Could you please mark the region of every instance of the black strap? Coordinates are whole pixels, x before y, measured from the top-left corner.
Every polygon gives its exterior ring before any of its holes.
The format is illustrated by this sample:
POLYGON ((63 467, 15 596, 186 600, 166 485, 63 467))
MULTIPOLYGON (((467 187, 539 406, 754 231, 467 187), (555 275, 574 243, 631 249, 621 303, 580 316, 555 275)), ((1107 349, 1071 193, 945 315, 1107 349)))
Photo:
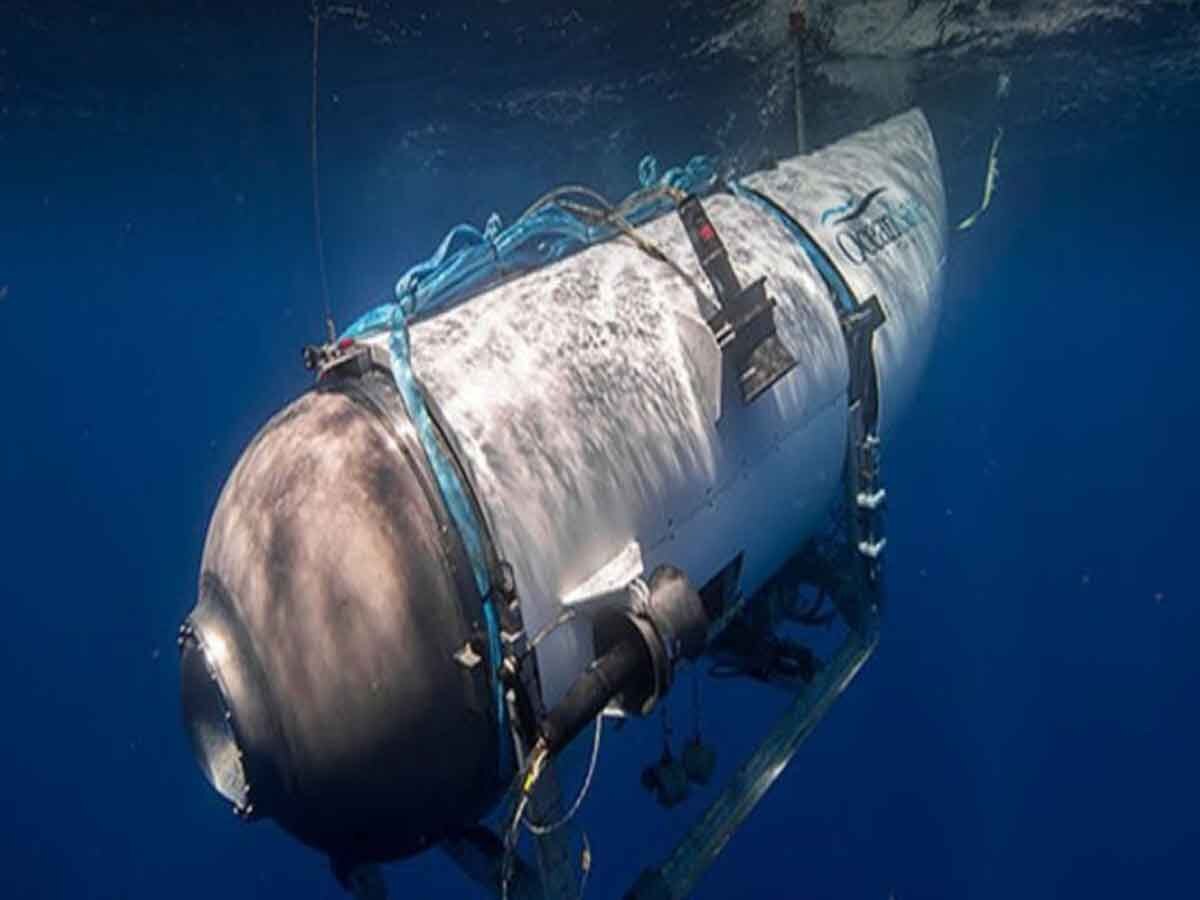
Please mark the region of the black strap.
POLYGON ((731 266, 726 248, 698 197, 690 196, 678 207, 678 214, 701 266, 713 288, 721 307, 707 322, 724 354, 730 359, 738 378, 744 403, 749 404, 795 367, 796 361, 777 335, 773 311, 776 302, 766 293, 765 278, 759 278, 743 289, 731 266))
POLYGON ((698 197, 690 196, 678 207, 678 214, 686 231, 692 247, 722 306, 729 304, 741 293, 741 287, 729 261, 728 254, 724 245, 698 197))

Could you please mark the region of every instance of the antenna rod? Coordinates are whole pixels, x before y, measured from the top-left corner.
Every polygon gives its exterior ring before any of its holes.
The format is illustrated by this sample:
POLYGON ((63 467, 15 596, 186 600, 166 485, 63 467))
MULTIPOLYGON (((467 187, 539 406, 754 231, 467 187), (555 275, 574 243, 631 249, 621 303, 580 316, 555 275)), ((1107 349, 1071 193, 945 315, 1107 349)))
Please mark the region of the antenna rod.
POLYGON ((312 39, 312 76, 310 134, 310 151, 313 211, 314 241, 319 267, 326 328, 330 344, 336 339, 336 330, 331 310, 322 234, 319 182, 318 135, 318 108, 319 88, 318 73, 319 51, 319 29, 320 17, 317 0, 313 0, 312 7, 313 32, 312 39))
POLYGON ((793 44, 793 63, 792 67, 796 152, 802 154, 808 151, 808 145, 804 102, 805 58, 804 49, 809 24, 808 7, 806 0, 794 0, 789 16, 789 31, 793 44))

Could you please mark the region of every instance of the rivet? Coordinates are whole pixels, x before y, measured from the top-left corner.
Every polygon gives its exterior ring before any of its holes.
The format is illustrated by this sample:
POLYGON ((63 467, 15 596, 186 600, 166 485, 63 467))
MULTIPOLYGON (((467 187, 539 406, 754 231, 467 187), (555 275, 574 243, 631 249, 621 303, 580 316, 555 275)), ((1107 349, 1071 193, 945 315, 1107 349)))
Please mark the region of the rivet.
POLYGON ((515 581, 515 575, 511 565, 506 562, 502 562, 498 568, 498 587, 502 595, 506 597, 512 597, 515 593, 516 588, 515 581))

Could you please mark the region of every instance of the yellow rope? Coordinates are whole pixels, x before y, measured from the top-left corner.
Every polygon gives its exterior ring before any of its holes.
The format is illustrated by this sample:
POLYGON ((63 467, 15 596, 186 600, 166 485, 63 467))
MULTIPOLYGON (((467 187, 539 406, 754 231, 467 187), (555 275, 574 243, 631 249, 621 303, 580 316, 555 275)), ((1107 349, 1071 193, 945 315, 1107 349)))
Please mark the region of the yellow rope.
POLYGON ((973 227, 988 208, 994 195, 999 175, 999 168, 998 157, 1000 144, 1004 133, 1003 127, 998 127, 990 150, 982 200, 981 204, 977 210, 957 225, 956 231, 966 231, 973 227))

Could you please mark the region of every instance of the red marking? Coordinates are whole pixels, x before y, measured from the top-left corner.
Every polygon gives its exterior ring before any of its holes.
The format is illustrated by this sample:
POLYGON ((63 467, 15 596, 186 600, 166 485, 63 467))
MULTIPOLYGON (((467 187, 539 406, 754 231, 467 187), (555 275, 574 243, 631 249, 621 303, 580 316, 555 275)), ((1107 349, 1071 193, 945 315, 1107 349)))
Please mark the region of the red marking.
POLYGON ((706 242, 712 241, 717 237, 713 226, 706 221, 698 230, 699 237, 706 242))
POLYGON ((337 349, 343 351, 348 349, 354 345, 354 340, 350 338, 342 338, 337 345, 337 349))

